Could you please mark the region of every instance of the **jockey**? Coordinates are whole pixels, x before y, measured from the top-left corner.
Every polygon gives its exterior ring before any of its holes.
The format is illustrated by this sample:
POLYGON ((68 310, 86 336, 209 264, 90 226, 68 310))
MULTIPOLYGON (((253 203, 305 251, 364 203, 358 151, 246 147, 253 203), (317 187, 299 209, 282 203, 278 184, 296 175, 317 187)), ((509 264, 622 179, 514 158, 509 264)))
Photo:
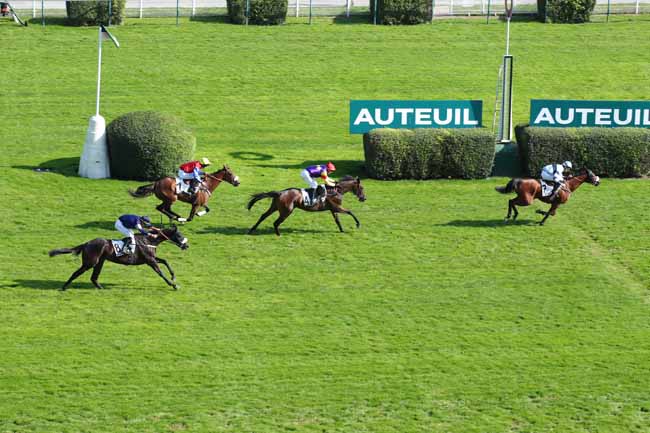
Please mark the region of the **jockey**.
POLYGON ((141 216, 130 214, 124 214, 117 219, 115 223, 115 228, 121 233, 128 238, 129 242, 126 243, 124 247, 124 251, 130 254, 134 253, 136 245, 133 229, 137 229, 142 235, 150 235, 153 237, 157 236, 154 232, 160 231, 155 227, 153 227, 148 216, 141 216), (143 226, 149 228, 150 232, 144 230, 143 226))
POLYGON ((3 16, 5 16, 9 14, 9 12, 8 3, 4 2, 0 2, 0 14, 3 16))
POLYGON ((182 164, 179 168, 178 173, 178 177, 183 180, 190 180, 191 189, 190 192, 192 195, 197 193, 202 180, 202 176, 206 174, 201 169, 210 165, 211 165, 210 161, 206 157, 202 157, 200 161, 192 161, 182 164))
POLYGON ((326 185, 330 186, 334 186, 335 182, 327 175, 337 169, 331 161, 326 164, 322 165, 321 164, 308 166, 301 171, 301 176, 304 181, 308 183, 309 187, 314 189, 315 200, 325 196, 326 191, 324 187, 320 187, 315 179, 321 178, 326 185))
POLYGON ((572 164, 570 161, 566 161, 561 164, 551 164, 544 166, 541 172, 541 179, 553 184, 553 190, 550 199, 551 201, 555 199, 556 194, 560 187, 565 181, 564 176, 564 171, 569 172, 572 168, 572 164))

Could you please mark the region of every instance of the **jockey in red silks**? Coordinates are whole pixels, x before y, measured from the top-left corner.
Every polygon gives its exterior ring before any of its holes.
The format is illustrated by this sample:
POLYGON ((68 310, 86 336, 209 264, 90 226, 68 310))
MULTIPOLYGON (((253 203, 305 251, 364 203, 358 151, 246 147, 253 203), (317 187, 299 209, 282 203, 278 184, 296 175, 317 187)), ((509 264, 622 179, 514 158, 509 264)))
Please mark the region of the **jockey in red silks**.
POLYGON ((201 169, 210 165, 212 165, 208 159, 204 157, 199 161, 192 161, 182 164, 179 168, 178 173, 178 177, 183 180, 190 180, 191 189, 190 192, 192 195, 197 193, 202 180, 202 176, 206 173, 201 169))

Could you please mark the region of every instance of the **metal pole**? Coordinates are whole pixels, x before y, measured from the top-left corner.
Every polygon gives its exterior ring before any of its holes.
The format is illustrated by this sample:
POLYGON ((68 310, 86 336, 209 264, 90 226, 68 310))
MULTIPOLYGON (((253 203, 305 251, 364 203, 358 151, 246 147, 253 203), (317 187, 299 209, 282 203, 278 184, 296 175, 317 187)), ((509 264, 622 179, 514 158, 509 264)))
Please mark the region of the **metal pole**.
POLYGON ((311 26, 312 22, 312 0, 309 0, 309 23, 311 26))
MULTIPOLYGON (((352 0, 346 0, 346 18, 348 18, 350 17, 351 1, 352 0)), ((638 8, 638 3, 637 5, 637 10, 638 8)))
POLYGON ((490 12, 491 4, 491 0, 488 0, 487 14, 486 19, 486 24, 489 24, 490 12))
POLYGON ((176 24, 178 27, 179 23, 179 4, 180 0, 177 0, 176 3, 176 24))
POLYGON ((143 17, 143 0, 140 0, 139 17, 141 20, 143 17))
MULTIPOLYGON (((35 19, 36 15, 36 0, 32 0, 32 18, 35 19)), ((638 8, 638 2, 637 4, 637 10, 638 8)))
POLYGON ((44 28, 45 24, 44 9, 44 0, 41 0, 41 11, 42 25, 44 28))
POLYGON ((299 17, 300 7, 300 0, 296 0, 296 4, 295 17, 297 18, 299 17))
POLYGON ((246 10, 245 19, 245 23, 247 26, 249 22, 250 4, 250 0, 246 0, 246 10))
POLYGON ((112 0, 108 0, 108 21, 107 26, 110 26, 111 22, 112 14, 112 0))
POLYGON ((373 20, 373 24, 376 25, 377 23, 377 18, 378 10, 377 12, 378 4, 378 0, 374 0, 374 9, 373 20))
POLYGON ((506 55, 509 55, 509 47, 510 29, 510 20, 511 22, 510 16, 508 16, 507 21, 507 25, 506 44, 506 55))
POLYGON ((610 8, 611 0, 608 0, 607 9, 607 13, 606 22, 609 22, 610 8))
POLYGON ((638 16, 639 12, 639 0, 636 1, 635 14, 637 14, 638 16))
POLYGON ((97 82, 96 105, 96 116, 99 116, 100 96, 101 71, 102 47, 102 41, 101 26, 99 26, 98 29, 99 30, 98 35, 98 71, 97 82))
POLYGON ((431 19, 431 23, 433 23, 433 19, 435 15, 435 0, 432 0, 431 5, 432 10, 431 19))

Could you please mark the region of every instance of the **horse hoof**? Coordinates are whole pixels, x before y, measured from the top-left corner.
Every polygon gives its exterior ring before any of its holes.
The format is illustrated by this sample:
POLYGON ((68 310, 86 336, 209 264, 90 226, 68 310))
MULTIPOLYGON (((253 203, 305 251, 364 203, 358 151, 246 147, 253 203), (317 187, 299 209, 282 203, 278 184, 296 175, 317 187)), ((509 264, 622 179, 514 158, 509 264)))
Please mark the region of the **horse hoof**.
POLYGON ((181 286, 177 284, 175 284, 172 286, 174 290, 178 290, 181 286))
POLYGON ((177 217, 177 222, 182 223, 188 222, 187 221, 187 219, 185 218, 179 217, 178 219, 177 217))
POLYGON ((195 216, 200 217, 204 215, 208 212, 205 211, 200 211, 195 214, 197 215, 195 216))

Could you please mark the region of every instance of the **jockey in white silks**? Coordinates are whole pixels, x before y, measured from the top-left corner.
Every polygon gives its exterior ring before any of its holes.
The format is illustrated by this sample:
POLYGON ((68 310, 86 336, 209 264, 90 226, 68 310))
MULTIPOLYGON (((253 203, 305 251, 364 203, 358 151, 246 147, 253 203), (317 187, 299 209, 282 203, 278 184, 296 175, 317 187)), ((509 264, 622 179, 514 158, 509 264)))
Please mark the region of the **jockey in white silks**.
POLYGON ((565 172, 569 172, 572 168, 572 164, 570 161, 566 161, 561 164, 550 164, 543 167, 541 173, 541 179, 545 181, 549 182, 553 184, 553 190, 549 200, 553 201, 559 189, 565 180, 564 175, 565 172))

